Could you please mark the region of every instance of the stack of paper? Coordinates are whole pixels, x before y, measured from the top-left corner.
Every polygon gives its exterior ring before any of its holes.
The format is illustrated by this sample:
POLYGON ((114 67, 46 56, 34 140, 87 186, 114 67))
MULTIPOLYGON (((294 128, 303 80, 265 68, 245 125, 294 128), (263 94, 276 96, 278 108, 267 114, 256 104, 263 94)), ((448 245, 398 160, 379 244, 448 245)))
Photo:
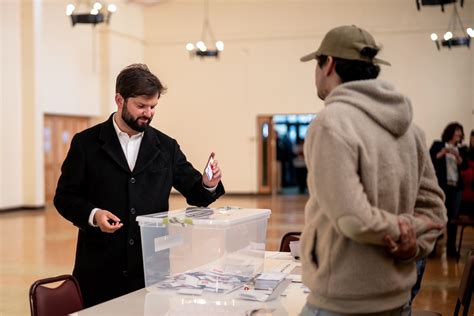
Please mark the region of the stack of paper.
POLYGON ((246 277, 217 270, 213 270, 211 271, 200 271, 188 272, 168 277, 165 281, 158 283, 157 287, 164 289, 174 290, 180 293, 187 294, 199 295, 202 291, 220 293, 226 293, 244 285, 245 283, 249 281, 250 277, 246 277), (194 291, 195 290, 203 290, 201 291, 194 291), (189 291, 191 288, 193 291, 189 291))
POLYGON ((273 290, 274 289, 286 278, 287 274, 288 273, 274 272, 268 272, 266 273, 261 273, 255 280, 255 289, 269 290, 273 290))
POLYGON ((291 282, 292 281, 288 279, 284 279, 280 281, 274 289, 270 289, 260 290, 255 288, 253 289, 250 287, 245 286, 239 293, 238 298, 246 300, 259 301, 263 302, 272 300, 277 299, 281 295, 291 282))

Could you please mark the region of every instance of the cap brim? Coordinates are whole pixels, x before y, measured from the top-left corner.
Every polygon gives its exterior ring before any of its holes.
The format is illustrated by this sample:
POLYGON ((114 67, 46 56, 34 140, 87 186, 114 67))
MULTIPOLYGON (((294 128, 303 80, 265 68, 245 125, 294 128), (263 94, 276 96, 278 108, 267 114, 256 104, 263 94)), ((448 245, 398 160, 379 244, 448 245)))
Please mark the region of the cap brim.
POLYGON ((306 62, 311 60, 316 59, 317 53, 317 51, 313 52, 302 57, 300 59, 301 62, 306 62))
POLYGON ((384 60, 377 58, 373 58, 373 62, 376 64, 381 64, 389 66, 390 66, 392 65, 388 62, 384 60))

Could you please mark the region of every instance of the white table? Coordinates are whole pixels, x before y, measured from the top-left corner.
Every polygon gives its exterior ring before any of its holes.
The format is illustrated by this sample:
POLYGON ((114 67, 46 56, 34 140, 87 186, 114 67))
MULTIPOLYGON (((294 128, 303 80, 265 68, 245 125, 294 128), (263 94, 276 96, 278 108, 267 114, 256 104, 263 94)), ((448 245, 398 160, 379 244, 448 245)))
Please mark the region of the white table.
MULTIPOLYGON (((203 315, 207 316, 216 315, 298 315, 306 301, 306 295, 302 283, 292 282, 279 298, 272 301, 264 302, 251 301, 238 299, 232 294, 225 295, 205 294, 198 296, 182 295, 168 291, 149 291, 145 288, 81 311, 72 315, 84 316, 99 315, 142 315, 146 316, 165 315, 177 315, 196 316, 203 315), (255 310, 259 310, 259 313, 250 313, 255 310)), ((290 253, 265 252, 264 271, 277 271, 290 272, 300 264, 291 258, 290 253)))

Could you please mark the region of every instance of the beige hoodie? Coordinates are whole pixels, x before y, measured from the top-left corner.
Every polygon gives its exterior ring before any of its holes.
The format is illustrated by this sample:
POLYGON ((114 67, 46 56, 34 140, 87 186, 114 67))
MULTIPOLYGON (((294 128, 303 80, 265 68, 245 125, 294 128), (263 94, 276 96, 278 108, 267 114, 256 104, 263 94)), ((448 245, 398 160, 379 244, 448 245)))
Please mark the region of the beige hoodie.
POLYGON ((307 302, 321 308, 342 313, 369 313, 394 309, 408 302, 411 288, 416 280, 415 260, 431 251, 440 231, 426 231, 423 220, 414 216, 422 214, 439 223, 446 223, 446 212, 443 201, 444 195, 438 185, 422 131, 412 123, 412 108, 409 100, 394 90, 390 84, 379 80, 366 80, 346 83, 335 88, 325 100, 326 106, 310 125, 305 146, 305 155, 308 168, 308 185, 310 197, 305 208, 305 224, 301 244, 304 283, 311 289, 307 302), (397 221, 400 216, 407 218, 413 225, 417 234, 418 256, 412 260, 402 262, 394 259, 384 249, 383 236, 389 234, 397 240, 400 234, 397 221))

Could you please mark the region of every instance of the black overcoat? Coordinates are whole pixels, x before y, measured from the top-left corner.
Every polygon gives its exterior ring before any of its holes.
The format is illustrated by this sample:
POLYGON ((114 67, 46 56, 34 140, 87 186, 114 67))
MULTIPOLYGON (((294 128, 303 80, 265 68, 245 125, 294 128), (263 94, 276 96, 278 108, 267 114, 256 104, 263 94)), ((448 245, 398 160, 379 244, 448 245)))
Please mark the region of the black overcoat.
POLYGON ((113 114, 108 120, 79 133, 73 137, 69 151, 61 169, 61 174, 54 199, 54 203, 60 214, 79 228, 74 270, 73 274, 78 279, 84 299, 86 307, 94 305, 144 287, 143 264, 139 224, 135 221, 137 216, 152 213, 169 211, 168 200, 172 186, 187 198, 188 205, 207 206, 225 192, 221 182, 214 193, 207 191, 202 184, 202 174, 187 161, 177 142, 163 133, 151 127, 145 130, 134 169, 130 170, 112 122, 113 114), (99 228, 90 226, 88 222, 89 216, 94 207, 110 211, 120 218, 124 226, 112 234, 101 232, 99 228))

